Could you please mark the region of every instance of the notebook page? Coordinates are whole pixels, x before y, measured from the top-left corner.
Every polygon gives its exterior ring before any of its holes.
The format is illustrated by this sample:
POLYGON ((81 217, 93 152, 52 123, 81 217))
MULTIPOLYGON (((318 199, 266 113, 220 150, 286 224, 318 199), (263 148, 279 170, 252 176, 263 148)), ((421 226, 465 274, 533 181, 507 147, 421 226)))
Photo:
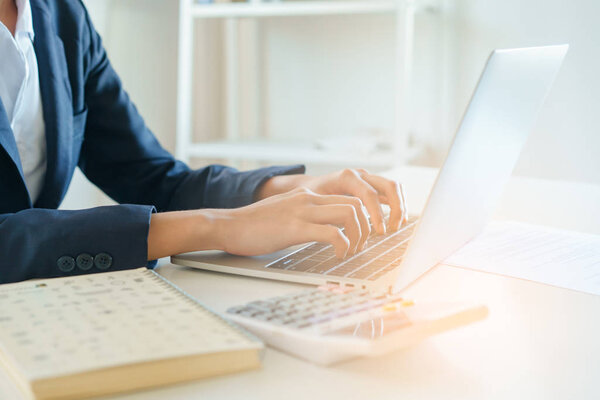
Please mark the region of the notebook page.
POLYGON ((547 284, 594 294, 600 294, 600 236, 513 222, 496 222, 489 225, 484 232, 448 258, 442 263, 525 279, 547 284))
POLYGON ((0 286, 0 350, 7 354, 29 380, 58 376, 119 365, 174 357, 239 349, 260 348, 259 343, 180 292, 152 271, 143 269, 122 271, 65 278, 31 281, 0 286))

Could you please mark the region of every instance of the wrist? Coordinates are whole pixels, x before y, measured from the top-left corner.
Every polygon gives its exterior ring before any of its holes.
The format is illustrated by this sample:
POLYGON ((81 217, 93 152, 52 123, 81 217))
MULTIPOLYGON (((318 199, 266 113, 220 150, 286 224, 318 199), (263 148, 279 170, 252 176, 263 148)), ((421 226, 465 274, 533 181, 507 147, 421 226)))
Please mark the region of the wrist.
POLYGON ((228 214, 229 210, 213 209, 194 210, 194 217, 189 219, 189 222, 192 226, 193 233, 189 235, 191 241, 190 245, 194 247, 196 251, 205 250, 224 250, 226 241, 228 221, 232 218, 228 214))
POLYGON ((148 261, 172 255, 194 251, 209 250, 224 250, 226 242, 227 232, 230 232, 227 222, 232 219, 227 210, 217 210, 208 209, 204 210, 190 210, 153 214, 151 218, 147 242, 148 246, 148 261))

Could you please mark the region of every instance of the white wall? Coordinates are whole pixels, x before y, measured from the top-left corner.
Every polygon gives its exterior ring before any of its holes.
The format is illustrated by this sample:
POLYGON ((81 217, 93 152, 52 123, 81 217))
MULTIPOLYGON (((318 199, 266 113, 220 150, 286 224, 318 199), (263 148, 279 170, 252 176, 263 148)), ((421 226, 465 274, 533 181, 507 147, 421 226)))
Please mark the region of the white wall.
POLYGON ((600 2, 596 0, 547 0, 543 1, 523 0, 461 0, 456 2, 458 51, 460 63, 457 104, 461 109, 468 100, 469 92, 476 82, 477 76, 490 50, 496 47, 518 47, 562 43, 570 43, 570 49, 562 69, 542 111, 537 125, 524 150, 516 170, 517 174, 558 179, 575 180, 600 183, 600 26, 597 19, 600 14, 600 2))
MULTIPOLYGON (((600 30, 596 20, 600 12, 600 2, 593 0, 441 0, 448 6, 444 16, 421 15, 416 20, 414 123, 416 138, 424 142, 429 151, 418 160, 420 164, 439 165, 489 52, 496 47, 517 47, 569 42, 571 46, 567 59, 517 167, 516 173, 529 176, 600 183, 600 59, 600 30), (452 96, 447 102, 440 98, 444 88, 444 73, 448 79, 452 96), (454 57, 447 62, 443 56, 444 45, 454 57)), ((264 131, 275 137, 289 137, 310 140, 328 135, 346 136, 370 130, 391 131, 393 124, 393 79, 395 71, 393 54, 394 21, 391 16, 273 19, 262 20, 265 102, 269 109, 263 125, 264 131)), ((109 55, 125 86, 149 125, 168 149, 174 149, 176 79, 177 1, 171 0, 86 0, 94 21, 104 38, 109 55)), ((197 24, 197 66, 195 120, 197 137, 217 138, 224 130, 223 115, 222 37, 219 23, 197 24)), ((66 205, 89 205, 89 191, 77 176, 66 205)), ((242 85, 249 85, 249 75, 242 75, 242 85)))

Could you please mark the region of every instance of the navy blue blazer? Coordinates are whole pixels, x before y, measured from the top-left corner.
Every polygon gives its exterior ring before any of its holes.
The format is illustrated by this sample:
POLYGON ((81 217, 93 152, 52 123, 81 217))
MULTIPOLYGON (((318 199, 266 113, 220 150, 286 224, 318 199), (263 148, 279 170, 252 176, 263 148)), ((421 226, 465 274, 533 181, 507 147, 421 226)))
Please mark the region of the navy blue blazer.
POLYGON ((257 188, 267 179, 278 174, 303 173, 303 166, 275 167, 243 172, 215 164, 198 170, 191 170, 161 147, 126 94, 82 3, 76 0, 30 0, 35 34, 34 45, 37 58, 47 144, 47 173, 40 197, 32 204, 25 183, 15 139, 3 106, 0 101, 0 284, 32 278, 61 276, 131 268, 147 265, 147 237, 151 212, 200 208, 227 208, 243 206, 252 202, 257 188), (77 165, 88 179, 121 205, 76 211, 56 210, 63 198, 77 165))

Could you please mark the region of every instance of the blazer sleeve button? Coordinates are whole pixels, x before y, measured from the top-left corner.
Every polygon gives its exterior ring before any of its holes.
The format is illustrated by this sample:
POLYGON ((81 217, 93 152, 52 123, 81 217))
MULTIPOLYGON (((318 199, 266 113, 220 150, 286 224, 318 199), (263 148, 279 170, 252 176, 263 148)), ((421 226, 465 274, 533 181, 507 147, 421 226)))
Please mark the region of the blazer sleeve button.
POLYGON ((57 265, 60 270, 64 272, 69 272, 73 270, 75 266, 75 261, 73 257, 67 256, 61 256, 57 261, 57 265))
POLYGON ((111 267, 112 265, 112 260, 113 262, 112 256, 106 253, 98 253, 94 258, 94 264, 97 268, 101 270, 105 270, 111 267))
POLYGON ((91 255, 86 253, 81 253, 83 254, 78 255, 76 259, 76 263, 78 268, 85 271, 90 269, 94 264, 94 259, 91 255))

